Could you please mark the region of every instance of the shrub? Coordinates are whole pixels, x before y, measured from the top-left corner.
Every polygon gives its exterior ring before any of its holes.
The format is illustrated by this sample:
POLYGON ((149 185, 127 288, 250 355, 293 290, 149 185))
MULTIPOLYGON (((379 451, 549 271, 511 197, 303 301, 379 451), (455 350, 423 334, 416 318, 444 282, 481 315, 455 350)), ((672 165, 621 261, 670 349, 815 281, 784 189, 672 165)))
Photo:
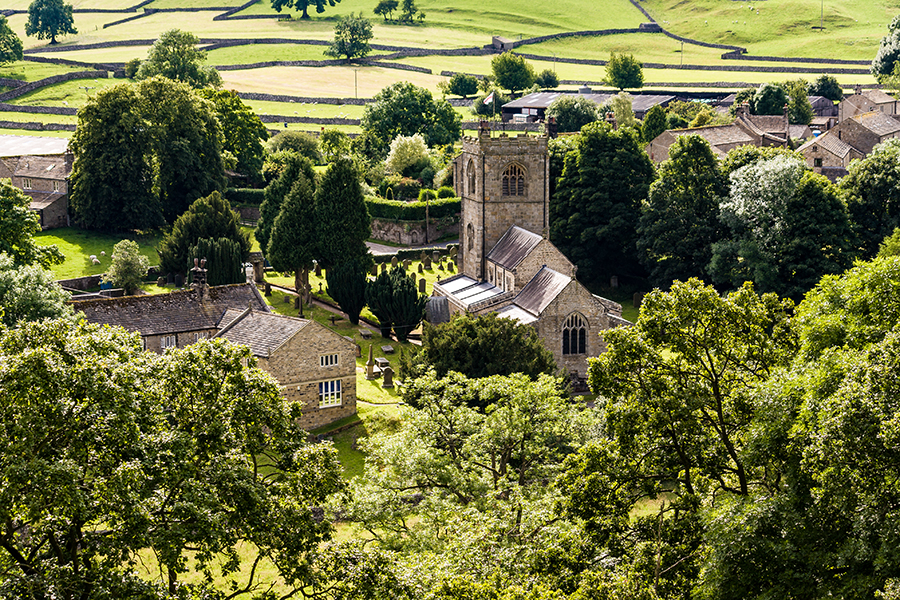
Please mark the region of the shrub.
POLYGON ((419 171, 429 159, 428 147, 423 136, 417 133, 411 136, 406 136, 400 135, 394 138, 390 145, 390 150, 386 161, 386 167, 388 171, 392 173, 404 174, 407 168, 420 165, 419 171))
POLYGON ((556 88, 559 84, 559 80, 555 71, 549 69, 545 69, 535 77, 535 83, 541 88, 556 88))
MULTIPOLYGON (((408 202, 388 200, 371 196, 366 198, 366 205, 371 217, 399 221, 424 221, 426 205, 424 201, 408 202)), ((457 216, 461 209, 460 198, 453 197, 433 200, 429 202, 429 218, 434 219, 457 216)))
POLYGON ((111 264, 102 281, 124 289, 127 295, 132 295, 146 276, 150 261, 140 253, 138 243, 128 239, 118 242, 113 248, 111 264))
POLYGON ((125 75, 128 79, 134 79, 137 73, 141 63, 141 60, 138 58, 134 58, 125 63, 124 69, 125 75))
POLYGON ((308 158, 317 164, 321 161, 321 155, 318 139, 314 136, 305 132, 295 131, 284 131, 279 133, 269 140, 267 144, 270 152, 274 153, 284 150, 290 150, 308 158))
POLYGON ((448 186, 441 186, 437 191, 437 198, 452 198, 456 197, 455 191, 452 187, 448 186))
POLYGON ((396 174, 384 178, 379 185, 379 193, 386 198, 388 197, 388 189, 391 190, 390 194, 393 199, 399 200, 404 199, 413 200, 417 199, 422 184, 417 180, 396 174))

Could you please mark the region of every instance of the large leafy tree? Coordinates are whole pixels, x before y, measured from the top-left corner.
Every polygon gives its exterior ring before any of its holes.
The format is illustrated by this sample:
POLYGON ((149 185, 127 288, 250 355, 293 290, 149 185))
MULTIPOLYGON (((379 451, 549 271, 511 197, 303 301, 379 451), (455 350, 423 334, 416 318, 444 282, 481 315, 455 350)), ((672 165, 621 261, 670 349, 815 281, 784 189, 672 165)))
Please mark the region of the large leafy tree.
POLYGON ((888 140, 874 148, 868 156, 858 161, 853 161, 849 168, 849 174, 840 180, 839 188, 844 192, 855 230, 859 236, 863 257, 870 258, 876 254, 881 241, 900 225, 900 141, 888 140))
POLYGON ((325 55, 337 58, 344 57, 348 62, 352 59, 365 57, 371 50, 369 43, 373 36, 372 23, 361 15, 356 16, 352 13, 338 19, 334 29, 334 39, 325 51, 325 55))
POLYGON ((111 257, 110 268, 104 276, 102 281, 124 289, 126 295, 133 295, 137 290, 140 284, 146 277, 150 261, 144 256, 140 254, 138 244, 132 240, 125 239, 115 244, 111 257))
POLYGON ((3 64, 15 61, 22 60, 23 54, 23 45, 21 40, 10 27, 5 16, 0 19, 0 64, 3 64))
POLYGON ((670 149, 670 158, 659 166, 659 178, 651 185, 648 198, 642 209, 638 231, 638 250, 642 262, 649 272, 652 284, 665 288, 675 279, 685 280, 691 277, 699 277, 704 274, 712 255, 711 246, 722 238, 725 229, 719 220, 719 203, 728 195, 728 184, 708 143, 698 136, 680 136, 670 149))
POLYGON ((619 89, 620 91, 626 89, 634 89, 643 87, 643 80, 642 63, 629 54, 618 53, 612 52, 606 67, 606 80, 611 86, 619 89))
POLYGON ((0 253, 0 318, 6 327, 15 327, 25 322, 67 317, 72 318, 74 309, 66 303, 72 294, 63 290, 56 282, 53 274, 37 265, 25 265, 17 264, 12 257, 5 253, 0 253))
POLYGON ((73 18, 73 8, 71 4, 66 4, 61 0, 33 0, 28 9, 28 19, 25 25, 25 33, 29 36, 35 36, 39 39, 50 39, 51 44, 57 44, 56 36, 77 33, 73 18))
POLYGON ((360 174, 354 161, 346 157, 339 157, 330 165, 316 188, 316 221, 319 238, 316 258, 326 268, 347 260, 364 260, 369 253, 365 242, 371 235, 371 219, 368 213, 360 181, 360 174))
POLYGON ((271 0, 271 5, 279 14, 283 8, 293 9, 302 11, 301 19, 309 19, 308 8, 314 6, 317 13, 324 13, 326 5, 333 7, 341 0, 271 0))
POLYGON ((161 34, 150 49, 147 59, 141 63, 136 75, 136 79, 146 79, 159 76, 182 82, 194 88, 200 88, 208 86, 217 87, 221 85, 221 78, 214 68, 202 65, 206 59, 206 52, 196 49, 199 39, 191 33, 174 28, 161 34))
POLYGON ((410 136, 421 132, 429 146, 452 144, 459 139, 461 132, 461 118, 447 101, 434 99, 429 91, 407 82, 397 82, 382 89, 375 97, 373 102, 366 105, 360 125, 367 136, 371 136, 382 152, 386 152, 391 140, 398 135, 410 136))
POLYGON ((507 89, 513 94, 520 90, 531 87, 535 80, 535 74, 531 65, 522 57, 511 51, 507 51, 494 57, 491 62, 492 76, 493 82, 502 89, 507 89))
POLYGON ((114 328, 49 321, 5 333, 0 340, 0 381, 3 389, 0 469, 3 593, 17 598, 152 598, 249 592, 265 586, 256 570, 237 572, 238 552, 251 552, 253 565, 267 556, 289 588, 309 586, 311 574, 304 566, 330 536, 331 524, 317 517, 311 509, 340 487, 340 468, 333 450, 325 445, 304 446, 305 435, 296 425, 299 407, 284 400, 276 381, 256 367, 250 350, 215 339, 159 355, 142 352, 139 337, 114 328), (140 553, 149 548, 156 557, 160 571, 151 581, 138 576, 140 553), (198 571, 200 583, 190 585, 181 581, 190 568, 198 571), (190 565, 184 558, 190 549, 195 561, 190 565), (265 462, 265 474, 256 467, 265 462))
POLYGON ((136 88, 129 85, 118 85, 95 94, 78 112, 78 126, 70 143, 75 159, 70 179, 70 206, 78 223, 84 228, 107 231, 154 228, 163 225, 163 220, 158 195, 153 193, 152 136, 141 111, 141 101, 136 88))
POLYGON ((433 368, 439 377, 443 377, 451 370, 472 378, 523 373, 535 379, 542 374, 555 374, 556 366, 552 353, 545 347, 533 328, 510 319, 499 318, 494 312, 479 316, 457 315, 447 323, 424 327, 421 350, 416 354, 415 362, 433 368))
POLYGON ((843 88, 833 75, 826 74, 822 74, 809 84, 808 90, 810 95, 815 95, 822 96, 833 101, 840 101, 843 97, 843 88))
POLYGON ((801 124, 808 125, 814 116, 812 107, 809 98, 809 91, 807 82, 803 78, 799 79, 786 81, 781 84, 785 91, 788 98, 788 116, 790 124, 801 124))
POLYGON ((262 142, 268 138, 267 129, 253 110, 241 101, 236 92, 232 90, 218 90, 204 88, 197 91, 198 95, 212 102, 223 137, 223 149, 231 153, 237 160, 236 170, 242 174, 246 175, 251 182, 256 183, 261 182, 261 174, 265 153, 262 142))
POLYGON ((562 94, 553 101, 547 109, 546 116, 555 118, 558 132, 578 132, 584 125, 601 119, 601 108, 594 102, 584 97, 567 94, 562 94))
POLYGON ((42 246, 37 244, 33 236, 41 231, 40 216, 29 209, 31 199, 7 180, 0 180, 0 251, 10 257, 16 265, 27 265, 36 264, 44 268, 63 262, 64 257, 56 245, 42 246))
POLYGON ((658 104, 652 107, 647 112, 644 118, 641 129, 641 135, 644 142, 649 143, 659 135, 665 131, 667 127, 667 122, 666 111, 658 104))
POLYGON ((756 91, 751 100, 751 107, 754 113, 758 115, 778 115, 783 114, 785 105, 789 104, 787 93, 784 88, 780 85, 772 83, 763 83, 756 91))
POLYGON ((157 249, 163 273, 184 273, 187 268, 189 249, 203 239, 212 239, 227 238, 239 245, 242 262, 247 260, 251 246, 248 234, 241 229, 239 216, 232 210, 228 201, 218 192, 214 192, 208 196, 200 198, 193 202, 187 211, 176 219, 170 232, 163 237, 157 249))
POLYGON ((642 272, 637 257, 636 243, 637 239, 636 227, 640 216, 640 204, 647 194, 655 173, 649 158, 640 146, 637 133, 629 128, 614 130, 606 123, 591 123, 582 128, 576 148, 566 154, 564 170, 550 204, 550 240, 579 267, 579 276, 587 280, 598 281, 610 275, 634 274, 642 272))
POLYGON ((882 38, 880 44, 878 51, 871 64, 870 71, 876 78, 881 79, 888 77, 894 74, 895 66, 900 55, 900 16, 895 16, 891 21, 888 28, 888 35, 882 38))
POLYGON ((141 111, 150 129, 155 171, 155 190, 159 196, 164 219, 171 223, 197 199, 224 188, 225 182, 222 155, 221 129, 212 104, 196 95, 187 85, 161 77, 155 77, 136 84, 141 100, 141 111))

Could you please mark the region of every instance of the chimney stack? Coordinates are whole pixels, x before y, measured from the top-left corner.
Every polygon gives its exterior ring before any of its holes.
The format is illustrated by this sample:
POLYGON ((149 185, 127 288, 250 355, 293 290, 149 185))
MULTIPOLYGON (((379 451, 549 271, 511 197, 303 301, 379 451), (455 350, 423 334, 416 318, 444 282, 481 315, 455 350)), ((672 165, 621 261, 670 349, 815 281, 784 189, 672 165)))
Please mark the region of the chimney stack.
POLYGON ((206 265, 206 259, 199 260, 194 257, 194 266, 191 270, 192 280, 192 285, 198 289, 202 289, 206 287, 207 278, 206 280, 207 271, 205 267, 206 265))

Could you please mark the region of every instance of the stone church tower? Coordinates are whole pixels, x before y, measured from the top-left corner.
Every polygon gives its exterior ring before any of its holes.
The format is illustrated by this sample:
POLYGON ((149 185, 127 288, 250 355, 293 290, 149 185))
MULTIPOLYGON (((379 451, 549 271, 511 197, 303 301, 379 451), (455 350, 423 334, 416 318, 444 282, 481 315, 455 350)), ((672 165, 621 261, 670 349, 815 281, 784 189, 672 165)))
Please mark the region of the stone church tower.
POLYGON ((544 237, 548 235, 549 203, 549 173, 548 140, 546 136, 535 137, 524 135, 509 137, 504 134, 492 138, 490 129, 482 128, 476 138, 463 138, 463 153, 455 160, 454 171, 455 191, 461 199, 460 248, 461 257, 460 272, 472 278, 483 281, 486 277, 485 257, 511 226, 515 225, 544 237))

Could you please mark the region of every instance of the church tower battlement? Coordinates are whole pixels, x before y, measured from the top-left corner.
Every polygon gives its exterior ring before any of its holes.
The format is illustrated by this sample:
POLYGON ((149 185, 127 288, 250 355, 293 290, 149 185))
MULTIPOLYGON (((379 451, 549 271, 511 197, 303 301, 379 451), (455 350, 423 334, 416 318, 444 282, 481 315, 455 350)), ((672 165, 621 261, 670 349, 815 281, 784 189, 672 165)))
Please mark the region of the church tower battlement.
POLYGON ((460 246, 461 259, 460 272, 477 280, 485 280, 485 257, 510 227, 514 225, 546 237, 549 225, 549 168, 548 139, 547 135, 510 137, 503 133, 493 137, 490 130, 483 127, 477 137, 463 138, 463 151, 454 162, 454 182, 456 194, 461 198, 460 246))

